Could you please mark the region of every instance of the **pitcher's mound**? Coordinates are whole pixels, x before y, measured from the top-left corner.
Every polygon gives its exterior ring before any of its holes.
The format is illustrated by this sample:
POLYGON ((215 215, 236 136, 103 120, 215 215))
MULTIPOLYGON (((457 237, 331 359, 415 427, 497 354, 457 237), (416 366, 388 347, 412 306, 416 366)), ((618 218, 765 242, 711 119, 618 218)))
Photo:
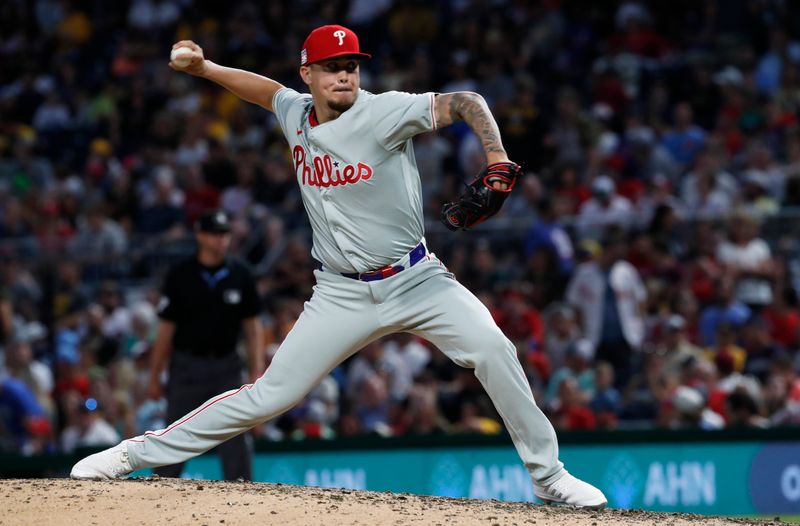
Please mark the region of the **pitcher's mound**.
POLYGON ((357 525, 362 526, 385 525, 526 525, 603 526, 611 524, 659 526, 756 524, 763 526, 777 522, 703 517, 694 515, 654 513, 628 510, 585 511, 545 505, 418 496, 414 495, 268 484, 152 478, 99 482, 62 479, 45 479, 35 480, 9 479, 0 481, 0 525, 165 525, 310 525, 357 525))

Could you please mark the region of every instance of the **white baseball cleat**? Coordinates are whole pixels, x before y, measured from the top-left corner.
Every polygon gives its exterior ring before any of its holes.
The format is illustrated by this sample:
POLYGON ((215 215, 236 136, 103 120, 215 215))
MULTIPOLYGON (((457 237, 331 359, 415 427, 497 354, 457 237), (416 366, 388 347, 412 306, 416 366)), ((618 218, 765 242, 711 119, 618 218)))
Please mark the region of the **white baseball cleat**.
POLYGON ((70 475, 71 479, 102 480, 115 479, 120 478, 132 472, 128 456, 127 445, 124 441, 119 444, 110 448, 91 455, 81 460, 73 466, 70 475))
POLYGON ((601 510, 607 506, 607 499, 601 491, 593 486, 575 477, 566 472, 564 475, 552 483, 545 486, 534 483, 534 492, 536 496, 547 504, 560 503, 578 507, 601 510))

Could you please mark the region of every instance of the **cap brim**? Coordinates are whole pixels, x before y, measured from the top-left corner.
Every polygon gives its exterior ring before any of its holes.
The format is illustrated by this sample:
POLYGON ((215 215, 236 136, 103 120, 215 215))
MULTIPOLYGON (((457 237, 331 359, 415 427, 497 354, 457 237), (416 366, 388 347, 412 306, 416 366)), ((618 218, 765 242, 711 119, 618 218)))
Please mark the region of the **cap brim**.
POLYGON ((308 62, 302 65, 309 65, 314 64, 328 60, 336 58, 345 57, 362 58, 371 59, 371 55, 366 53, 340 52, 342 53, 337 53, 321 58, 317 59, 312 62, 308 62))

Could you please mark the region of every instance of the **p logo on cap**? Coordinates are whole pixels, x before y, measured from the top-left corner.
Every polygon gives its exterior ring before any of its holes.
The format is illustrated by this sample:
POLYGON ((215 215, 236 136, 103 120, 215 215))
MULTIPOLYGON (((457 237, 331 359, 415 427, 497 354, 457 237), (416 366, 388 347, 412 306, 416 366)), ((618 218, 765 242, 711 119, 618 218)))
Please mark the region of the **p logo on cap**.
POLYGON ((344 42, 344 38, 347 34, 342 30, 338 30, 333 33, 334 37, 335 37, 339 39, 339 46, 342 46, 344 42))
POLYGON ((354 56, 366 58, 371 58, 371 55, 361 52, 357 35, 351 30, 339 25, 326 25, 314 29, 305 40, 300 56, 301 65, 307 65, 337 57, 346 56, 354 56))

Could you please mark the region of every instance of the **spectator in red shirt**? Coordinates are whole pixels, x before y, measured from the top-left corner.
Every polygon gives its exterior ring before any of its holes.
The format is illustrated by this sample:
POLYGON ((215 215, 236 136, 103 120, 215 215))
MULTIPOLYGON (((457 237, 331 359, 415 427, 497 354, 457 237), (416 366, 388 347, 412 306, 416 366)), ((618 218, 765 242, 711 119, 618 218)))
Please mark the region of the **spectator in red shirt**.
POLYGON ((656 58, 662 57, 669 49, 666 39, 654 30, 651 26, 650 14, 639 4, 629 2, 620 7, 616 15, 616 19, 619 31, 612 36, 609 42, 613 50, 626 51, 633 54, 645 57, 656 58))
POLYGON ((775 342, 788 349, 796 349, 800 343, 800 310, 798 310, 798 297, 796 291, 790 287, 785 287, 782 294, 776 296, 776 300, 766 308, 763 314, 766 321, 770 336, 775 342))
POLYGON ((582 184, 577 165, 570 163, 566 163, 557 170, 557 175, 555 183, 554 195, 566 202, 570 214, 577 214, 582 204, 591 198, 591 192, 588 186, 582 184))
POLYGON ((594 430, 597 426, 597 420, 593 412, 587 407, 587 394, 580 390, 576 379, 572 378, 566 378, 560 383, 557 408, 553 416, 553 423, 556 428, 562 430, 594 430))
POLYGON ((206 210, 215 209, 219 207, 220 193, 218 189, 207 182, 200 167, 196 165, 191 165, 186 168, 183 180, 184 182, 185 194, 183 206, 186 221, 188 225, 193 225, 206 210))
POLYGON ((522 341, 533 340, 537 342, 543 342, 544 336, 544 328, 541 316, 535 308, 528 304, 524 295, 517 291, 511 290, 505 293, 502 310, 497 313, 497 322, 505 334, 513 341, 522 341))

